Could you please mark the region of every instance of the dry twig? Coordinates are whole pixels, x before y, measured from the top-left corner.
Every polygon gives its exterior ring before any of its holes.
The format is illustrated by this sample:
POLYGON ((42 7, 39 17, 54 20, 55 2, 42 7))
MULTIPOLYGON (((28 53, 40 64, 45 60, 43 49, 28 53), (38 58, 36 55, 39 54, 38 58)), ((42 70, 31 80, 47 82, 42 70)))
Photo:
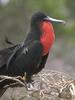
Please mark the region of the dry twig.
POLYGON ((24 86, 25 88, 25 80, 21 77, 20 76, 16 77, 12 77, 1 75, 0 76, 0 98, 2 96, 8 87, 20 87, 24 86))

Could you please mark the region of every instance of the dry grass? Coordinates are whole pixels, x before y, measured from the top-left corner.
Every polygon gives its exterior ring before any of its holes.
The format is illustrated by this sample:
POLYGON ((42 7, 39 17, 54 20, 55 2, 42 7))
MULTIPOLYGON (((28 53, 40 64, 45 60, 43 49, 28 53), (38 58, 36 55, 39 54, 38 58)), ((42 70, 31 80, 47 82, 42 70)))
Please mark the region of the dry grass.
POLYGON ((39 75, 33 76, 34 83, 33 81, 33 86, 34 88, 29 89, 31 90, 27 90, 25 82, 21 77, 12 77, 4 76, 0 76, 0 88, 1 88, 0 90, 1 98, 0 100, 75 100, 75 80, 73 79, 69 76, 61 72, 50 71, 48 70, 43 70, 43 71, 38 74, 39 75), (7 84, 3 85, 1 85, 5 82, 7 84), (6 91, 2 90, 5 89, 6 91), (3 91, 3 93, 1 92, 3 91))

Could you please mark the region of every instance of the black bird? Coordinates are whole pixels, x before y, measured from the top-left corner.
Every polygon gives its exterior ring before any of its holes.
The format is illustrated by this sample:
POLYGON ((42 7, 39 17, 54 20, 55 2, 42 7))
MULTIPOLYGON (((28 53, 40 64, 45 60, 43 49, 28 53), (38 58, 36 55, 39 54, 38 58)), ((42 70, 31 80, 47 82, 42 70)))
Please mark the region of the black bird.
POLYGON ((55 38, 54 30, 53 29, 52 22, 57 22, 65 24, 63 23, 66 23, 62 20, 53 19, 53 18, 47 16, 43 13, 42 12, 38 12, 34 14, 33 15, 31 19, 30 31, 25 40, 21 43, 16 45, 12 45, 12 47, 6 48, 2 50, 0 50, 0 75, 17 76, 23 76, 26 71, 26 76, 27 82, 32 78, 30 77, 34 74, 37 74, 39 72, 44 68, 47 58, 48 57, 50 48, 51 48, 55 38))

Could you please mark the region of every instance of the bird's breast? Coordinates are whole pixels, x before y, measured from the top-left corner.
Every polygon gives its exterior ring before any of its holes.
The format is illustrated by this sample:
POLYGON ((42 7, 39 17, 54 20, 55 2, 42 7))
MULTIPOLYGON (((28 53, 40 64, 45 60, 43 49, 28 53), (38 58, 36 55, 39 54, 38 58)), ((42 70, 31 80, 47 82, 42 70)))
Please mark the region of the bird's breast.
POLYGON ((43 55, 46 55, 49 51, 53 44, 55 39, 55 36, 52 24, 50 22, 44 21, 41 26, 42 36, 41 34, 40 41, 43 46, 43 55))

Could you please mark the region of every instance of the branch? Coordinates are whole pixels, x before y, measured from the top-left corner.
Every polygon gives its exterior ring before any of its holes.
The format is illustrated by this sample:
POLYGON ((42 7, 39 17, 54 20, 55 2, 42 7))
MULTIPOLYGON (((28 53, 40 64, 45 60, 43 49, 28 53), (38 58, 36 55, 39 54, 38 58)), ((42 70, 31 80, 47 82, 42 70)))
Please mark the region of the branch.
POLYGON ((21 77, 20 76, 16 77, 12 77, 1 75, 0 76, 0 97, 3 95, 7 88, 12 87, 26 87, 25 84, 25 80, 21 77))

